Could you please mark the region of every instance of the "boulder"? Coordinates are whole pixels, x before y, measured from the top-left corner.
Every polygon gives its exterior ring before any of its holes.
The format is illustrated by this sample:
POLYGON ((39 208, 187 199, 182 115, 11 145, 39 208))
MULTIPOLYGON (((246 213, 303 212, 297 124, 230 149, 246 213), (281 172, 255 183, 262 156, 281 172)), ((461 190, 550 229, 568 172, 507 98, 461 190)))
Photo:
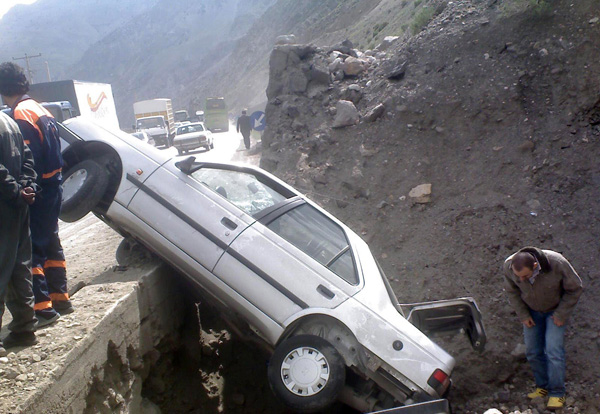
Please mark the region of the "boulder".
POLYGON ((313 64, 310 68, 309 73, 309 79, 313 82, 319 84, 329 84, 331 80, 330 77, 330 73, 328 70, 313 64))
POLYGON ((349 101, 343 100, 339 100, 336 106, 336 113, 332 128, 342 128, 347 126, 356 125, 359 121, 359 115, 358 111, 353 103, 349 101))
POLYGON ((293 71, 289 74, 288 83, 288 88, 291 93, 302 93, 306 91, 308 84, 308 80, 302 71, 293 71))
POLYGON ((352 57, 349 57, 344 61, 343 66, 344 74, 347 76, 357 76, 365 70, 365 62, 364 60, 352 57))
POLYGON ((337 57, 329 64, 328 68, 331 74, 341 69, 343 63, 343 59, 341 57, 337 57))
POLYGON ((395 42, 396 42, 399 37, 400 36, 385 36, 383 40, 376 48, 377 50, 382 51, 386 50, 395 42))
POLYGON ((400 63, 395 66, 388 72, 386 76, 388 79, 395 80, 400 80, 404 77, 406 72, 407 62, 405 61, 401 63, 400 63))
POLYGON ((381 103, 372 108, 367 114, 366 114, 364 118, 366 122, 373 122, 383 115, 385 111, 385 106, 381 103))
POLYGON ((425 183, 427 184, 422 184, 415 187, 411 189, 409 193, 409 197, 413 198, 415 202, 423 204, 431 202, 431 189, 432 185, 429 183, 425 183))
POLYGON ((293 34, 289 34, 287 35, 281 35, 277 37, 275 43, 276 45, 295 44, 297 43, 296 36, 293 34))

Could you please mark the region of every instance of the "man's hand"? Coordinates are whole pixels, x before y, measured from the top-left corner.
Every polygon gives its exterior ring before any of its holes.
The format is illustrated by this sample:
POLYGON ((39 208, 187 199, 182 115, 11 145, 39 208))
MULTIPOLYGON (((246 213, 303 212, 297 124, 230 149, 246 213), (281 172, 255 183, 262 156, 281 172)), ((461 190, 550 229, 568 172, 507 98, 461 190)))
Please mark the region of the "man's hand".
POLYGON ((522 321, 523 325, 524 325, 528 328, 531 328, 536 325, 535 324, 532 318, 525 319, 527 320, 522 321))
POLYGON ((25 201, 26 203, 30 205, 34 203, 35 199, 35 192, 32 187, 27 187, 21 190, 21 196, 25 201))
POLYGON ((560 327, 564 325, 564 321, 562 321, 555 316, 553 314, 551 317, 554 323, 557 327, 560 327))

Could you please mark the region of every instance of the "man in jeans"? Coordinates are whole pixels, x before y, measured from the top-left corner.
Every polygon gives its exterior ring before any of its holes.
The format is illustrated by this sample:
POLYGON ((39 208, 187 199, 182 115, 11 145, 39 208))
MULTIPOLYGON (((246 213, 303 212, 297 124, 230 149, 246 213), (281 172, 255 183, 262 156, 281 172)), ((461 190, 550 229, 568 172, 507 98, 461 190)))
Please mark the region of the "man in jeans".
POLYGON ((526 247, 507 258, 503 266, 506 288, 511 303, 524 327, 524 336, 527 358, 533 371, 537 389, 528 395, 530 399, 549 396, 547 408, 552 410, 563 408, 565 401, 565 362, 564 335, 566 323, 580 296, 583 289, 581 280, 569 262, 559 253, 549 250, 543 250, 533 247, 526 247))

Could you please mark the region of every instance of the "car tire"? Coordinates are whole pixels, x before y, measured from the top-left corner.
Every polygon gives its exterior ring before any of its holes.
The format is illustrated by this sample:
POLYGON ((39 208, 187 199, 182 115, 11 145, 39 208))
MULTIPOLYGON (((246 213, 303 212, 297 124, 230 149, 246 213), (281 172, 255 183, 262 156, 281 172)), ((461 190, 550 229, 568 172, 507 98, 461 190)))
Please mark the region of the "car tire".
POLYGON ((70 168, 63 178, 62 186, 63 188, 63 196, 60 215, 61 220, 67 222, 74 222, 82 218, 94 209, 105 193, 108 186, 109 178, 108 172, 94 160, 89 159, 81 162, 70 168))
POLYGON ((214 141, 211 141, 210 145, 210 149, 214 149, 214 141))
POLYGON ((303 413, 310 413, 323 410, 335 402, 345 383, 345 363, 336 348, 323 338, 311 335, 299 335, 286 339, 275 350, 271 358, 268 368, 268 378, 271 388, 277 397, 294 410, 303 413))
POLYGON ((179 155, 183 155, 185 152, 185 151, 179 148, 177 148, 178 153, 179 155))
POLYGON ((115 257, 118 265, 123 266, 127 266, 131 265, 135 263, 140 263, 145 260, 152 257, 152 254, 142 245, 138 243, 134 240, 126 237, 120 243, 115 253, 115 257))

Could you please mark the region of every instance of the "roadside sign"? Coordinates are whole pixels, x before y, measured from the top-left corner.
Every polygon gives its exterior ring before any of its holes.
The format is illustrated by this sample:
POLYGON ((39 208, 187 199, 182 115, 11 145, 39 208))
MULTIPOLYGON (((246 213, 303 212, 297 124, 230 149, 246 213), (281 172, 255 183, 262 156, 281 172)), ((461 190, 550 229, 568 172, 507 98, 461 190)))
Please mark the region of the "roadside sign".
POLYGON ((265 113, 262 111, 254 111, 250 116, 252 124, 253 129, 257 131, 262 131, 265 129, 266 125, 265 113))

